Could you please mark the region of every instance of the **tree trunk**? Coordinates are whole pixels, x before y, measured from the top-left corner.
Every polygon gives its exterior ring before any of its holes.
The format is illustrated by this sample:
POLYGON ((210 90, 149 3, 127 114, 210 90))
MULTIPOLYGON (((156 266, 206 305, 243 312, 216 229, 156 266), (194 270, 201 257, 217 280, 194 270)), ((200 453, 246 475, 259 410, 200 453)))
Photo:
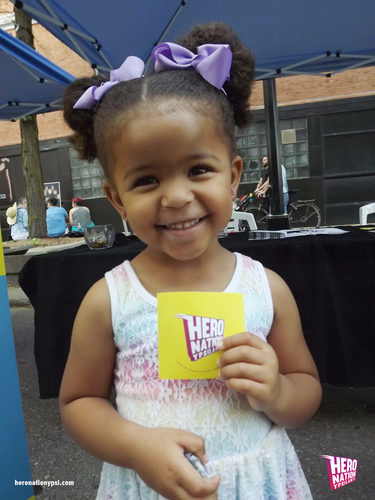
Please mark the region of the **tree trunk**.
POLYGON ((20 119, 21 135, 21 149, 23 168, 23 173, 27 203, 29 226, 29 237, 33 238, 42 236, 46 236, 46 211, 44 197, 44 190, 39 151, 38 131, 36 120, 36 116, 28 116, 20 119))
MULTIPOLYGON (((21 141, 21 150, 24 180, 29 222, 29 237, 33 238, 47 235, 46 220, 46 212, 44 198, 44 193, 43 178, 39 150, 38 130, 37 126, 36 115, 24 117, 20 119, 21 141)), ((14 8, 16 27, 16 34, 17 38, 34 48, 31 24, 31 18, 22 10, 14 8)))

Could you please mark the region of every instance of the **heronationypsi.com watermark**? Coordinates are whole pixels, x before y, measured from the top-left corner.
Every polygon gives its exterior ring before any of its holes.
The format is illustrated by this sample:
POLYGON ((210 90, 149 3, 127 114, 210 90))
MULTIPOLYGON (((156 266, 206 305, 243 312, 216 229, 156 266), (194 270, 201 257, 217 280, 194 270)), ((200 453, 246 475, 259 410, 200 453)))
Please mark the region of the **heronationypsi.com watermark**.
POLYGON ((21 481, 15 480, 15 485, 18 486, 44 486, 48 487, 61 486, 74 486, 74 481, 64 481, 56 480, 52 481, 42 480, 37 480, 21 481))
POLYGON ((331 489, 335 490, 356 480, 357 465, 357 460, 355 459, 345 458, 336 456, 322 455, 321 458, 326 458, 327 462, 328 472, 331 489))

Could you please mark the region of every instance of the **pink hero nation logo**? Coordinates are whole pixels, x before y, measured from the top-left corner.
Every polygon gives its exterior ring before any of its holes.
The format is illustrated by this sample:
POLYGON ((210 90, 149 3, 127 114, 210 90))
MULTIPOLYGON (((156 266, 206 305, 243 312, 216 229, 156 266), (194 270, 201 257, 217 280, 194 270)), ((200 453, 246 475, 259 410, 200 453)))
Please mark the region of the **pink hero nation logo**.
POLYGON ((225 323, 223 319, 219 319, 181 314, 176 315, 176 317, 183 320, 186 341, 188 353, 191 361, 196 361, 213 353, 216 352, 216 343, 223 338, 225 323))
POLYGON ((326 455, 322 455, 321 458, 326 458, 331 489, 335 490, 343 486, 355 481, 356 477, 357 465, 357 460, 348 458, 339 457, 326 455))

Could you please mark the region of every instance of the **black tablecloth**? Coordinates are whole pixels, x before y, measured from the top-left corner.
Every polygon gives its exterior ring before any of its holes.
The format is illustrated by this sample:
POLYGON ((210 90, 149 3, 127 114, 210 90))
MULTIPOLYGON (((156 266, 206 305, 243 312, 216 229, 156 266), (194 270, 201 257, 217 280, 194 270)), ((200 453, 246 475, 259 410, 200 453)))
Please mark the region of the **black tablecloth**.
MULTIPOLYGON (((220 240, 224 247, 248 255, 279 274, 287 283, 293 292, 300 311, 305 338, 317 365, 322 382, 344 386, 375 386, 375 235, 353 226, 347 234, 306 236, 276 240, 249 241, 244 233, 233 234, 220 240)), ((18 276, 20 285, 29 298, 35 310, 35 359, 37 365, 41 398, 57 397, 62 375, 69 350, 73 322, 81 301, 89 288, 109 270, 125 260, 133 258, 146 246, 134 237, 130 237, 125 245, 101 251, 91 251, 85 245, 69 250, 34 256, 25 265, 18 276)))

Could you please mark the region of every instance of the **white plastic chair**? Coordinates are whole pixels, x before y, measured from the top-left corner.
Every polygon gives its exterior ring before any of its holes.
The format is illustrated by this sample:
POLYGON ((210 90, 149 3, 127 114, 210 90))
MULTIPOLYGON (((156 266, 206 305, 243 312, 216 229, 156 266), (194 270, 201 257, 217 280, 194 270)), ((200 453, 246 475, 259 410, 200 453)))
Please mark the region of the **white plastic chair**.
POLYGON ((360 207, 359 212, 359 216, 360 224, 362 225, 366 225, 367 223, 367 216, 372 213, 375 213, 375 203, 371 203, 360 207))
POLYGON ((238 232, 239 230, 239 221, 246 221, 248 224, 250 230, 255 230, 258 228, 257 227, 253 214, 245 212, 239 212, 233 211, 232 216, 226 228, 227 232, 238 232))

